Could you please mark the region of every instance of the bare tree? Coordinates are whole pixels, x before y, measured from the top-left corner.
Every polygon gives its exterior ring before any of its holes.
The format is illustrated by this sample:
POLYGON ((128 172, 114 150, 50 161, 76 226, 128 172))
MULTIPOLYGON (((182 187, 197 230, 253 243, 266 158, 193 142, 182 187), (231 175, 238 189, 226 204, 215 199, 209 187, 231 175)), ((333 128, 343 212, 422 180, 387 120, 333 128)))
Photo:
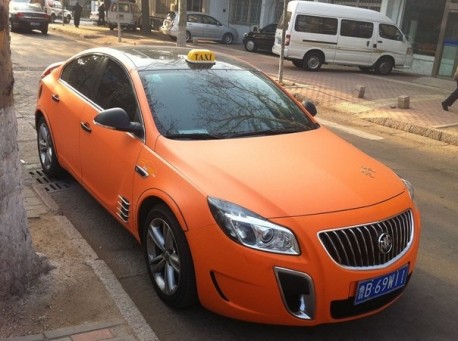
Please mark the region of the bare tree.
POLYGON ((178 30, 177 41, 176 45, 179 47, 185 47, 186 45, 186 35, 187 13, 187 1, 185 0, 179 0, 179 19, 178 30))
POLYGON ((38 256, 33 248, 22 195, 21 169, 19 159, 19 153, 17 141, 17 122, 14 110, 13 89, 14 82, 12 69, 8 15, 9 0, 0 0, 0 302, 11 295, 21 295, 30 284, 45 269, 44 264, 46 263, 43 258, 38 256))

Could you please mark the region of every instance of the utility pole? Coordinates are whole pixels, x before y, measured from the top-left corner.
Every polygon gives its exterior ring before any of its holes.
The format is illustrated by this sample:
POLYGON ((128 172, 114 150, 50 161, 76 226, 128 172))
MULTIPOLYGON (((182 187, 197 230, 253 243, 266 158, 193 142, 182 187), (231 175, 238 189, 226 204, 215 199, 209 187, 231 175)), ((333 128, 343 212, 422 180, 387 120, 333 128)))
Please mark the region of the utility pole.
POLYGON ((282 19, 280 23, 282 30, 281 48, 280 53, 279 63, 278 80, 281 85, 283 82, 283 73, 284 55, 285 41, 286 33, 286 29, 288 24, 287 19, 287 5, 289 1, 290 0, 284 0, 284 6, 283 10, 282 19))

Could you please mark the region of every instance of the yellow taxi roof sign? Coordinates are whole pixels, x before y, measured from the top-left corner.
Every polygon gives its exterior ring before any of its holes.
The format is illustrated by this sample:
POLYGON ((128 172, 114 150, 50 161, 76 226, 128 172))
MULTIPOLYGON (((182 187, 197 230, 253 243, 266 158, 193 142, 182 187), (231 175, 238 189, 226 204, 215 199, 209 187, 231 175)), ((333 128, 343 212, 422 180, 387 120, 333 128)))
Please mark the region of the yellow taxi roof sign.
POLYGON ((204 64, 208 64, 212 65, 215 64, 216 60, 214 52, 210 50, 206 49, 193 49, 188 52, 188 53, 186 58, 187 62, 193 63, 204 64))

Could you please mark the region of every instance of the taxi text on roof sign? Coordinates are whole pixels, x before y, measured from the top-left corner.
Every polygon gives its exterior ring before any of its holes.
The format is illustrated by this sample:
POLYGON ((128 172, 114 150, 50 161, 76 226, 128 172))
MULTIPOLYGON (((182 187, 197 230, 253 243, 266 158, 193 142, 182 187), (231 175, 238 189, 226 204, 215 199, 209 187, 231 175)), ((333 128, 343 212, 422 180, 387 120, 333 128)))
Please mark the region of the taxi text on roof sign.
POLYGON ((189 62, 193 63, 197 63, 208 64, 206 63, 214 64, 216 59, 215 54, 211 51, 207 49, 194 49, 190 51, 189 52, 186 59, 189 62))

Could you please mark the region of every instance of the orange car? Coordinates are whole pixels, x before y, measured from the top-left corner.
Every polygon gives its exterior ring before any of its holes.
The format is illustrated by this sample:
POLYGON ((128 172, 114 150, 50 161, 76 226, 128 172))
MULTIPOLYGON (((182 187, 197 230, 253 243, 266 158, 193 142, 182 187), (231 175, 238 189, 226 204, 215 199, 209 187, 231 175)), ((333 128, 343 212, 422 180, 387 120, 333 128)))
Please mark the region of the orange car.
POLYGON ((43 169, 49 176, 57 176, 64 169, 83 185, 141 243, 152 283, 160 298, 173 307, 184 307, 198 302, 214 312, 237 319, 262 323, 305 326, 355 319, 378 312, 396 300, 406 287, 415 266, 420 234, 420 215, 414 203, 412 186, 385 166, 358 150, 318 124, 310 113, 282 88, 258 70, 244 63, 210 51, 133 46, 87 50, 62 63, 51 65, 44 73, 40 83, 36 114, 38 150, 43 169))

